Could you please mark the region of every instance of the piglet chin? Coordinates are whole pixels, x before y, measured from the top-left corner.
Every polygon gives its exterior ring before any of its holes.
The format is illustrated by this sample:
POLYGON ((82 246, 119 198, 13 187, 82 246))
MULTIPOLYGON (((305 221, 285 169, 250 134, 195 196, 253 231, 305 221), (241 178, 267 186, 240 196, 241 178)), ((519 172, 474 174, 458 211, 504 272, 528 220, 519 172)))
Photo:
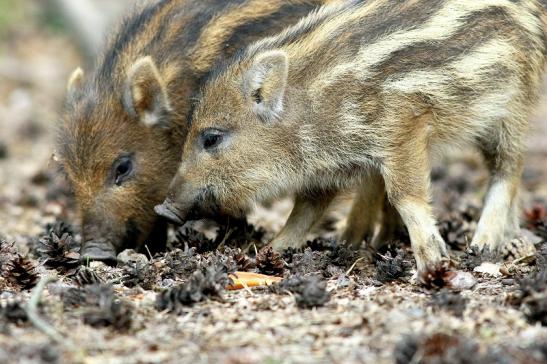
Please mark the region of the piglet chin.
POLYGON ((173 205, 168 202, 164 202, 163 204, 155 206, 154 210, 155 210, 156 214, 170 222, 176 225, 183 225, 184 222, 180 215, 178 211, 173 205))

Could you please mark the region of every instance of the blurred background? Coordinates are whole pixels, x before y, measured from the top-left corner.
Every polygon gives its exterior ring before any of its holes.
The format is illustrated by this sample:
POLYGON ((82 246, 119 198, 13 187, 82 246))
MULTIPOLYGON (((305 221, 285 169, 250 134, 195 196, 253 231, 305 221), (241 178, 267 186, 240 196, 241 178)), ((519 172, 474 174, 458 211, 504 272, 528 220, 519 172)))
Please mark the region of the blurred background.
MULTIPOLYGON (((44 225, 58 217, 73 221, 70 194, 62 182, 55 179, 55 164, 52 160, 55 125, 62 105, 67 80, 71 72, 78 66, 88 70, 92 67, 95 58, 112 26, 124 11, 137 1, 122 0, 0 0, 0 238, 21 241, 40 232, 44 225)), ((528 144, 528 152, 524 177, 526 190, 534 194, 524 193, 523 199, 547 198, 547 97, 543 96, 533 121, 528 144)), ((466 175, 467 168, 459 171, 466 175)), ((450 158, 460 158, 459 154, 450 158)), ((479 173, 481 179, 485 173, 479 173)))

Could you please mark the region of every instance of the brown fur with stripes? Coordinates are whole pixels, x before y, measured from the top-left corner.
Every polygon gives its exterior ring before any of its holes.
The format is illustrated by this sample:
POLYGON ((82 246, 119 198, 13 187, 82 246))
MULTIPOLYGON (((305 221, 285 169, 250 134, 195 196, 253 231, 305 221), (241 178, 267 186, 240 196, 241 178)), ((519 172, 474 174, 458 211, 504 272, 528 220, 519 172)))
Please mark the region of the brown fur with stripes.
POLYGON ((215 71, 206 85, 193 116, 179 171, 161 210, 179 221, 206 208, 229 214, 245 214, 256 202, 289 193, 296 194, 296 205, 285 227, 271 244, 278 249, 301 246, 307 232, 339 190, 356 186, 359 192, 344 238, 358 245, 365 234, 372 234, 371 222, 384 204, 374 201, 385 194, 408 228, 419 271, 447 255, 445 245, 436 228, 429 201, 430 160, 437 152, 450 147, 476 146, 483 152, 492 176, 482 216, 472 244, 494 248, 504 239, 513 236, 518 230, 516 195, 522 166, 522 155, 529 116, 537 99, 544 67, 546 44, 543 24, 544 10, 536 0, 406 0, 400 1, 373 0, 369 1, 345 1, 325 7, 277 35, 257 42, 215 71))
POLYGON ((96 259, 112 259, 122 248, 142 246, 144 242, 159 244, 165 239, 165 223, 159 221, 153 210, 154 205, 162 201, 180 160, 180 153, 186 134, 193 95, 216 61, 230 56, 243 45, 280 31, 285 27, 296 22, 324 1, 317 0, 179 0, 153 1, 126 17, 106 47, 94 70, 86 78, 80 69, 71 77, 66 108, 59 130, 56 154, 74 188, 75 195, 81 213, 84 257, 96 259))

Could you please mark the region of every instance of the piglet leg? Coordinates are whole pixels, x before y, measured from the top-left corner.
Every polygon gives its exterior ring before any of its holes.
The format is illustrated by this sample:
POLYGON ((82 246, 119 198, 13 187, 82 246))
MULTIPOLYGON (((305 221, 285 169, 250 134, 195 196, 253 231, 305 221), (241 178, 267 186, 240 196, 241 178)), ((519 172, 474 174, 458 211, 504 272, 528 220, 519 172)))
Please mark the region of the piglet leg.
POLYGON ((287 248, 300 248, 304 246, 306 242, 306 236, 314 225, 322 216, 336 194, 335 192, 328 191, 310 195, 300 194, 296 196, 294 207, 285 225, 278 235, 274 239, 270 244, 275 251, 281 251, 287 248))

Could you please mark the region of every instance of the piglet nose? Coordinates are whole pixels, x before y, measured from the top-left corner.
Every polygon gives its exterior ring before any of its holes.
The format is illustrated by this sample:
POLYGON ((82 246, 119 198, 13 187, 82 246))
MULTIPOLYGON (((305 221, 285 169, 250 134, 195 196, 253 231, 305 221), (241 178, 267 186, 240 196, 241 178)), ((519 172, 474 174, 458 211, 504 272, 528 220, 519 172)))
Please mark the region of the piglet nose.
POLYGON ((113 246, 109 243, 103 240, 92 240, 84 243, 82 249, 81 260, 82 264, 86 264, 90 261, 101 261, 109 265, 116 265, 116 252, 113 246))
POLYGON ((184 223, 181 217, 179 212, 177 210, 172 204, 167 201, 166 200, 163 204, 155 206, 154 210, 155 210, 156 214, 160 216, 170 222, 176 225, 183 225, 184 223))

